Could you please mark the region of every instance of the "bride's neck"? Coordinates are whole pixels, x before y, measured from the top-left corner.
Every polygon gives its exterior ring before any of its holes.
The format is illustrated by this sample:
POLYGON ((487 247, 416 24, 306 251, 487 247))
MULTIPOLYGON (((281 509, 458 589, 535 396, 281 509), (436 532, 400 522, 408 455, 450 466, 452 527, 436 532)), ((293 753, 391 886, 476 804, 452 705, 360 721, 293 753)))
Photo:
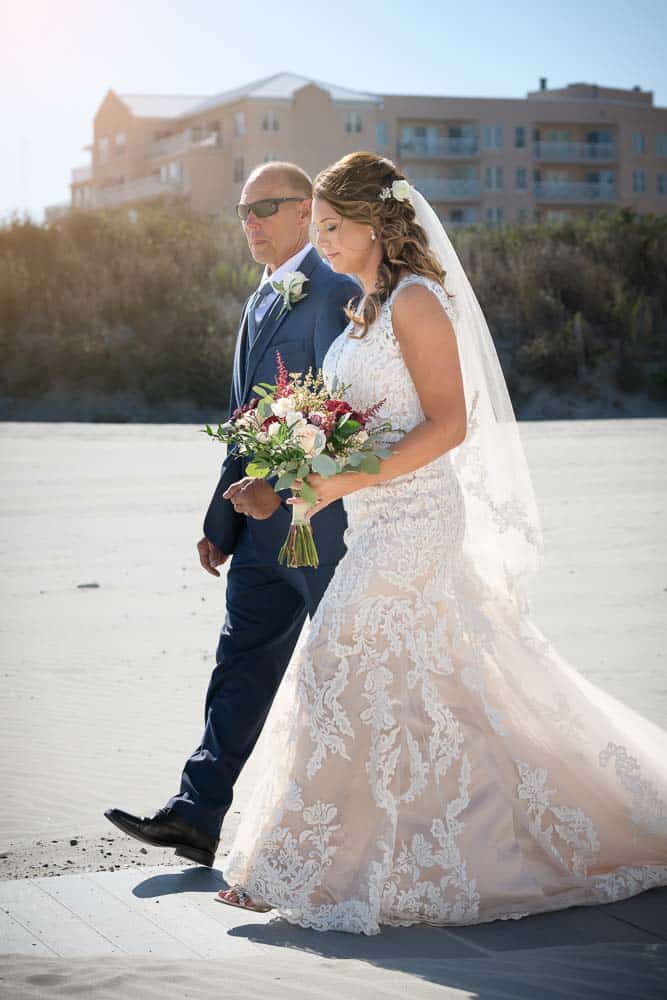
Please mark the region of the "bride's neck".
MULTIPOLYGON (((380 267, 374 266, 367 271, 359 272, 356 276, 362 285, 363 289, 363 299, 377 290, 377 280, 380 267)), ((403 268, 399 275, 399 281, 411 273, 408 268, 403 268)))

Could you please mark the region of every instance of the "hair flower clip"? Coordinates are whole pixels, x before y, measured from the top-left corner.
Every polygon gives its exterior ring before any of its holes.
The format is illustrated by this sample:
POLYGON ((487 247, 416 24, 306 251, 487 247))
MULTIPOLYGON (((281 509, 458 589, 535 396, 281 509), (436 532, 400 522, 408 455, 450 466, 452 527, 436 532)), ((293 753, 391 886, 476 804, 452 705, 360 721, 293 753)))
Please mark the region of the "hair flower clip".
POLYGON ((381 200, 385 200, 389 198, 393 198, 399 201, 410 201, 410 194, 411 186, 407 180, 403 179, 393 181, 391 187, 386 187, 382 189, 379 196, 381 200))

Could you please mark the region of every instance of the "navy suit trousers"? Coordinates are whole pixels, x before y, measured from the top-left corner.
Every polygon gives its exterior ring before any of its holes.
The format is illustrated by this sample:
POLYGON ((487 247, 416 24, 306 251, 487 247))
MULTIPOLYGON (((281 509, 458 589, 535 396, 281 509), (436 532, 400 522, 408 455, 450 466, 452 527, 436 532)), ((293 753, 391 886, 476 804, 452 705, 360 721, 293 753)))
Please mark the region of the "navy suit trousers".
POLYGON ((180 791, 166 803, 183 819, 214 837, 219 836, 224 817, 232 802, 234 785, 259 736, 308 614, 312 616, 335 570, 335 565, 297 572, 259 555, 247 525, 242 530, 228 570, 226 599, 227 611, 205 700, 204 717, 205 728, 200 744, 186 761, 182 774, 180 791), (312 574, 307 584, 302 574, 312 574))

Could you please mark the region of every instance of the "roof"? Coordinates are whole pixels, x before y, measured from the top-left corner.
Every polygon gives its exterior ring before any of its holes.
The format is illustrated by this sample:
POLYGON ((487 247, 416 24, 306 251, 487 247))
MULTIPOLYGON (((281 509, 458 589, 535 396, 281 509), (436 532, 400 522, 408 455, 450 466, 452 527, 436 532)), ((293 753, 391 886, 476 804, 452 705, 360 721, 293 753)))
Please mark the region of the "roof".
POLYGON ((135 117, 142 118, 175 118, 189 113, 194 108, 207 99, 203 96, 167 95, 152 95, 118 94, 119 99, 124 103, 135 117))
POLYGON ((313 84, 328 92, 333 101, 344 103, 364 103, 381 104, 383 99, 380 95, 338 86, 288 72, 281 72, 237 88, 209 96, 132 95, 118 94, 134 116, 142 118, 154 117, 161 118, 174 118, 183 117, 246 98, 261 100, 291 100, 297 92, 304 87, 313 84))

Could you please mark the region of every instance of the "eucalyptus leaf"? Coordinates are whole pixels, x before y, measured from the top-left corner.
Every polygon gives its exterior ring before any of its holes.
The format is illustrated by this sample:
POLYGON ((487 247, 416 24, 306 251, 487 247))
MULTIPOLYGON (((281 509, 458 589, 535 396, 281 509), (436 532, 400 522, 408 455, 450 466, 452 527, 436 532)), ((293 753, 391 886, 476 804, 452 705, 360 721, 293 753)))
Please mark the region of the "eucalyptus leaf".
POLYGON ((299 495, 310 504, 314 504, 317 500, 317 496, 314 489, 306 482, 304 482, 299 492, 299 495))
POLYGON ((297 478, 302 479, 308 475, 310 469, 309 464, 303 463, 298 467, 297 474, 297 478))
POLYGON ((311 463, 313 471, 325 477, 333 476, 338 471, 336 463, 331 457, 324 453, 320 453, 312 458, 311 463))
POLYGON ((294 473, 285 473, 281 475, 275 485, 274 489, 278 491, 289 488, 292 484, 296 477, 294 473))
POLYGON ((374 455, 365 455, 360 467, 362 471, 368 474, 374 474, 380 471, 380 460, 374 455))
POLYGON ((347 458, 347 464, 353 467, 359 466, 363 460, 364 456, 359 452, 352 452, 347 458))

